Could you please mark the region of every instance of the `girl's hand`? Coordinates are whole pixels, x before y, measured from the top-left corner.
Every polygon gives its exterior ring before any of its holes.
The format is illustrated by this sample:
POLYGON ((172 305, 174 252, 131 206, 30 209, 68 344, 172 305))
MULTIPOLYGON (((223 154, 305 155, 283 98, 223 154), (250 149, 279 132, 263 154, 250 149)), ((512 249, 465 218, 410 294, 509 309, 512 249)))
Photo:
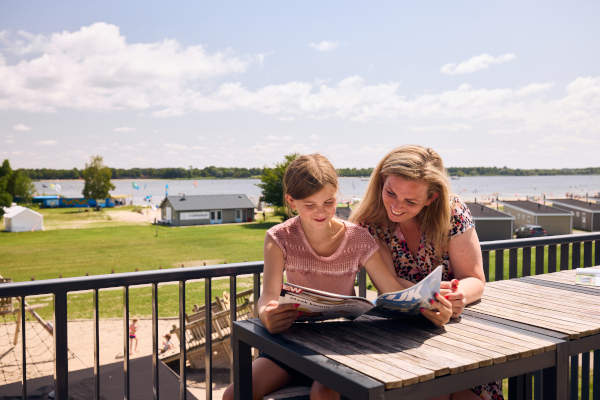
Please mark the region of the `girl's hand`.
POLYGON ((440 293, 436 293, 435 300, 431 300, 432 309, 421 308, 421 313, 435 325, 438 327, 442 327, 444 325, 449 321, 452 314, 452 303, 447 299, 440 295, 440 293))
POLYGON ((452 318, 458 318, 463 311, 466 304, 466 299, 463 291, 459 289, 459 280, 455 279, 449 282, 445 281, 441 282, 441 286, 440 293, 445 299, 449 300, 452 304, 452 318))
POLYGON ((299 314, 297 310, 299 304, 280 304, 275 300, 270 300, 267 304, 261 311, 259 316, 266 329, 271 333, 279 333, 288 329, 297 318, 299 314))

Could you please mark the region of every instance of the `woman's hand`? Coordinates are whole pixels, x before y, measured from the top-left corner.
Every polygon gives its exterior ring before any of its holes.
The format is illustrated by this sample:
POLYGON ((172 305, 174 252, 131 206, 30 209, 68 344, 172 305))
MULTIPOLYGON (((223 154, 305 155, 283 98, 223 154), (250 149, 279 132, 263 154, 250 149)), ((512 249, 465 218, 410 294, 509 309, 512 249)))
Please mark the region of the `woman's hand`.
POLYGON ((288 329, 300 314, 297 310, 299 304, 280 304, 275 300, 270 300, 260 312, 259 316, 263 324, 268 331, 273 334, 282 332, 288 329))
POLYGON ((432 309, 421 308, 421 313, 435 325, 438 327, 442 327, 444 325, 449 321, 452 314, 452 303, 447 299, 440 295, 440 293, 436 293, 435 300, 431 300, 432 309))
POLYGON ((443 297, 451 302, 452 306, 452 318, 458 318, 463 311, 466 305, 466 299, 465 295, 461 289, 459 289, 459 279, 453 279, 450 282, 446 281, 442 281, 440 288, 440 293, 443 297))

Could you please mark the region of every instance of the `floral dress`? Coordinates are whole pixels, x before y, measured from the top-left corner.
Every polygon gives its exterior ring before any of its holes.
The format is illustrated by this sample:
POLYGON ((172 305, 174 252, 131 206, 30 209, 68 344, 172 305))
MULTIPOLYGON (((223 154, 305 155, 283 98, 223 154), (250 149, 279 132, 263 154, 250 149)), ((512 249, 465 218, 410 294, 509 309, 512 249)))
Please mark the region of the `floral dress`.
MULTIPOLYGON (((362 226, 366 227, 373 236, 381 240, 390 249, 395 270, 398 276, 415 283, 421 280, 440 264, 435 258, 435 251, 433 246, 423 234, 420 239, 419 247, 416 254, 411 253, 404 237, 398 228, 394 231, 388 228, 363 223, 362 226)), ((451 227, 449 233, 450 238, 461 234, 474 226, 473 218, 467 206, 457 197, 450 198, 451 206, 451 227)), ((491 382, 471 389, 484 400, 503 400, 501 382, 491 382)), ((442 255, 443 274, 441 279, 448 281, 454 278, 449 256, 447 252, 442 255)))

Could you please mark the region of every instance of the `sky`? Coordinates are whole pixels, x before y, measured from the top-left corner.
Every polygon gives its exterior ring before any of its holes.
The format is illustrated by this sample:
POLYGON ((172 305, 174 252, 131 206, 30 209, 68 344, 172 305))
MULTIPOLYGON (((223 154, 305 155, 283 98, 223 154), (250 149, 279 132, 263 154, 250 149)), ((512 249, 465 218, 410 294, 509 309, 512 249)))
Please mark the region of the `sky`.
POLYGON ((106 165, 117 168, 150 167, 271 167, 288 153, 324 153, 337 168, 372 167, 390 150, 402 144, 420 144, 438 150, 447 166, 506 166, 512 168, 580 168, 600 165, 600 1, 460 1, 416 2, 392 1, 222 1, 218 2, 133 0, 103 2, 2 0, 0 4, 0 159, 9 159, 12 168, 83 168, 93 154, 102 156, 106 165))

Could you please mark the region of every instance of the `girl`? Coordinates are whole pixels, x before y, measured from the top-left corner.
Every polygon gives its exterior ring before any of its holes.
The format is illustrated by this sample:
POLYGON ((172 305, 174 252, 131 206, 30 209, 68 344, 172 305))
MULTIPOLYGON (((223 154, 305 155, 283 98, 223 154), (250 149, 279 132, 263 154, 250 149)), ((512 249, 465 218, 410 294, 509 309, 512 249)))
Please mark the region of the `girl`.
MULTIPOLYGON (((364 266, 380 292, 390 292, 410 287, 412 283, 396 277, 383 261, 378 250, 379 246, 367 230, 354 224, 335 218, 338 184, 336 171, 328 160, 320 154, 303 155, 291 162, 284 175, 284 195, 287 206, 299 215, 271 228, 267 233, 264 246, 264 282, 263 291, 257 305, 260 319, 270 333, 282 332, 289 328, 298 316, 297 304, 279 304, 277 300, 282 286, 284 270, 288 282, 304 286, 345 295, 353 295, 355 278, 360 266, 364 266)), ((252 369, 254 399, 261 399, 265 395, 282 387, 291 381, 294 372, 264 355, 254 361, 252 369)), ((340 398, 337 393, 315 381, 311 388, 311 399, 340 398)), ((440 319, 450 318, 451 303, 438 294, 433 306, 440 319)), ((234 396, 231 384, 224 394, 224 399, 230 399, 234 396)))
MULTIPOLYGON (((452 316, 459 317, 465 306, 481 297, 485 283, 480 246, 470 211, 458 197, 450 196, 448 181, 441 157, 432 149, 419 146, 402 146, 392 151, 383 158, 372 173, 366 194, 351 216, 351 220, 364 226, 379 242, 381 255, 388 265, 393 266, 397 276, 415 283, 422 279, 441 263, 444 267, 441 293, 452 303, 452 316)), ((501 386, 496 382, 451 395, 451 399, 502 399, 501 386)), ((442 315, 424 309, 423 314, 438 325, 449 321, 441 319, 442 315)))

